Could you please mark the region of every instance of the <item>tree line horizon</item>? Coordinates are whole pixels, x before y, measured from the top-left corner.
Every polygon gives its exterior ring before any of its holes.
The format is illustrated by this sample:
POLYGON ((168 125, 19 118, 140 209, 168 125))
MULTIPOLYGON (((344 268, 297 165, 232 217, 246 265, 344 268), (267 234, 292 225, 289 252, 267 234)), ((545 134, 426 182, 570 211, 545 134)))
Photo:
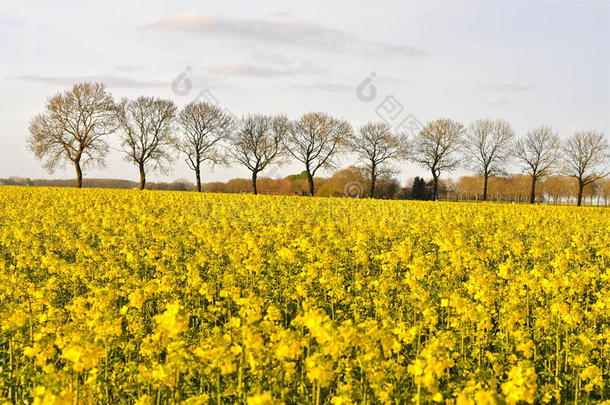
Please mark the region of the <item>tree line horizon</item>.
POLYGON ((258 194, 258 176, 272 164, 283 164, 290 160, 301 162, 308 187, 308 195, 316 195, 315 175, 321 169, 337 168, 341 157, 352 153, 357 159, 357 167, 367 175, 368 197, 375 198, 378 180, 397 172, 395 163, 410 161, 429 171, 432 176, 431 199, 437 201, 441 174, 447 174, 460 167, 471 170, 482 177, 481 200, 487 200, 490 178, 506 174, 506 164, 515 162, 530 179, 529 203, 535 203, 537 182, 553 174, 574 178, 577 185, 576 205, 582 205, 583 190, 609 175, 610 146, 604 133, 596 130, 579 131, 562 141, 550 125, 541 125, 518 138, 508 122, 504 120, 477 119, 467 126, 446 117, 429 122, 410 140, 405 133, 396 133, 386 122, 369 122, 355 130, 350 123, 322 112, 309 112, 294 120, 282 115, 249 114, 239 118, 210 103, 193 101, 180 110, 172 100, 142 96, 134 100, 124 98, 116 102, 103 83, 81 82, 47 99, 45 111, 31 118, 27 140, 28 148, 50 174, 69 163, 75 167, 76 187, 82 187, 83 169, 89 167, 104 168, 111 148, 107 138, 117 134, 123 158, 139 169, 139 190, 146 187, 146 176, 149 171, 167 173, 181 155, 195 176, 196 191, 202 192, 202 171, 205 166, 239 164, 250 170, 252 193, 258 194))
MULTIPOLYGON (((368 179, 361 167, 350 166, 338 170, 326 177, 316 176, 314 180, 316 185, 316 197, 334 197, 365 198, 370 197, 368 193, 368 179)), ((404 183, 394 176, 381 176, 378 181, 374 198, 379 199, 404 200, 431 200, 432 181, 419 176, 408 177, 404 183)), ((529 202, 530 177, 520 172, 506 175, 489 177, 488 200, 502 202, 529 202)), ((536 202, 556 204, 572 204, 576 203, 578 189, 576 179, 559 175, 550 175, 541 180, 536 189, 536 202)), ((457 178, 443 178, 439 180, 439 200, 452 201, 482 201, 483 177, 477 174, 461 176, 457 178)), ((258 194, 303 196, 308 195, 308 185, 305 172, 279 177, 269 177, 264 175, 258 178, 258 194)), ((244 194, 252 192, 251 179, 239 177, 223 181, 210 181, 202 184, 205 192, 214 193, 244 194)), ((41 179, 13 176, 6 178, 0 178, 0 186, 69 187, 74 186, 74 178, 41 179)), ((583 205, 587 199, 591 205, 608 205, 610 201, 610 178, 588 185, 583 191, 583 205)), ((82 188, 137 189, 140 182, 117 178, 83 178, 82 188)), ((146 183, 146 190, 185 191, 196 191, 195 183, 183 177, 167 181, 154 181, 146 183)))

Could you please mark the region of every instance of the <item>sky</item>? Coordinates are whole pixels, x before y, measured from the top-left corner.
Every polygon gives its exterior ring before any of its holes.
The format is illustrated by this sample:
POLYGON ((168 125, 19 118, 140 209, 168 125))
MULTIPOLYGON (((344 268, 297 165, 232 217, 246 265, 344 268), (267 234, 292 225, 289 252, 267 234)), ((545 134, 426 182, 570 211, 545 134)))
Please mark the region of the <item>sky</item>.
MULTIPOLYGON (((237 117, 250 113, 285 114, 292 119, 311 111, 321 111, 349 121, 356 129, 368 121, 385 121, 398 131, 413 135, 419 126, 439 118, 451 118, 467 126, 476 118, 506 119, 520 137, 539 125, 551 125, 562 139, 580 130, 610 131, 610 2, 500 1, 472 2, 323 0, 283 1, 89 0, 0 0, 0 177, 65 178, 73 177, 71 166, 49 175, 26 147, 29 119, 44 110, 46 99, 82 80, 103 82, 116 99, 146 95, 172 99, 180 108, 195 100, 216 103, 237 117)), ((85 177, 138 179, 138 169, 122 159, 116 135, 111 140, 114 149, 104 170, 88 169, 85 177)), ((206 168, 203 181, 224 181, 236 177, 248 177, 247 169, 237 166, 206 168)), ((151 174, 153 182, 194 177, 181 157, 169 175, 151 174)), ((298 164, 285 164, 262 173, 275 178, 302 171, 298 164)), ((407 162, 399 165, 401 181, 427 172, 407 162)), ((340 162, 344 168, 356 162, 348 154, 340 162)), ((468 172, 462 168, 454 177, 468 172)))

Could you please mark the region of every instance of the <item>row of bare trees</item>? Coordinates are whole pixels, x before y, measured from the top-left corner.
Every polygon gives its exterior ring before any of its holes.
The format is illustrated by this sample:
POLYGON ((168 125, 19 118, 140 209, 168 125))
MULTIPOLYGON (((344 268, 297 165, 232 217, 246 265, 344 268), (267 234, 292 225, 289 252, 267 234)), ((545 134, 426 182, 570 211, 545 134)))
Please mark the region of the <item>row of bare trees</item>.
POLYGON ((467 128, 457 122, 447 119, 440 119, 427 124, 414 140, 412 154, 413 160, 430 170, 433 178, 433 198, 437 199, 438 183, 441 173, 451 171, 460 166, 472 169, 483 177, 483 188, 482 199, 487 200, 488 181, 490 177, 506 174, 506 166, 512 158, 531 178, 530 203, 535 203, 537 183, 545 177, 555 173, 575 178, 578 185, 577 205, 581 205, 584 188, 607 176, 610 157, 608 141, 603 133, 595 131, 580 131, 569 137, 562 143, 550 126, 542 126, 528 132, 524 137, 517 139, 511 126, 505 120, 476 120, 467 128))
MULTIPOLYGON (((530 200, 531 176, 523 174, 511 174, 504 176, 494 176, 489 179, 488 194, 488 200, 503 201, 526 202, 530 200)), ((553 174, 546 177, 539 181, 536 187, 536 201, 558 204, 576 204, 578 197, 578 182, 576 178, 553 174)), ((443 184, 445 198, 460 200, 482 200, 483 176, 478 174, 458 177, 454 182, 445 180, 443 184)), ((610 178, 605 178, 589 185, 584 188, 582 196, 582 205, 587 199, 589 204, 593 205, 602 203, 606 205, 610 200, 610 178)))
POLYGON ((79 83, 69 90, 51 97, 48 101, 45 112, 34 117, 30 125, 29 148, 50 172, 68 162, 75 167, 78 188, 82 186, 82 170, 91 166, 104 167, 106 157, 110 151, 109 135, 119 133, 120 149, 125 159, 139 168, 141 190, 145 187, 147 170, 167 172, 179 152, 183 155, 189 168, 194 171, 198 191, 202 190, 201 174, 203 165, 239 163, 251 171, 253 192, 257 194, 257 176, 272 164, 280 164, 291 158, 302 163, 307 174, 310 195, 315 193, 314 177, 320 169, 335 167, 338 155, 354 149, 370 168, 373 180, 381 173, 381 164, 402 154, 406 157, 407 145, 384 124, 369 124, 362 128, 356 137, 350 124, 323 113, 308 113, 293 122, 283 115, 273 116, 253 114, 237 119, 218 107, 207 103, 193 102, 179 111, 173 101, 149 97, 114 102, 102 83, 79 83))
POLYGON ((603 133, 592 131, 578 132, 562 143, 550 127, 544 126, 531 131, 521 139, 515 139, 514 131, 505 120, 477 120, 468 127, 449 119, 441 119, 428 123, 411 141, 403 134, 395 133, 386 123, 369 123, 354 131, 350 123, 323 113, 311 112, 293 121, 282 115, 275 116, 252 114, 238 119, 216 106, 206 103, 194 102, 179 110, 173 101, 150 97, 115 102, 103 84, 83 82, 50 98, 43 113, 35 116, 30 123, 28 142, 29 148, 50 172, 68 162, 75 167, 78 188, 82 186, 82 170, 91 166, 103 167, 111 148, 109 136, 118 133, 122 157, 139 168, 141 190, 145 188, 147 170, 167 172, 179 153, 183 155, 189 168, 194 171, 198 191, 202 191, 201 172, 205 164, 241 164, 251 172, 253 193, 257 193, 257 176, 271 165, 296 160, 303 165, 307 177, 310 196, 315 194, 314 177, 319 170, 336 167, 341 155, 352 153, 368 173, 369 195, 374 197, 377 179, 395 172, 395 163, 410 160, 429 170, 433 179, 433 198, 437 199, 439 178, 461 166, 476 170, 484 178, 483 199, 487 198, 488 179, 503 174, 510 159, 514 159, 531 178, 530 202, 534 203, 536 183, 549 174, 559 171, 578 180, 580 206, 584 187, 608 175, 608 143, 603 133))

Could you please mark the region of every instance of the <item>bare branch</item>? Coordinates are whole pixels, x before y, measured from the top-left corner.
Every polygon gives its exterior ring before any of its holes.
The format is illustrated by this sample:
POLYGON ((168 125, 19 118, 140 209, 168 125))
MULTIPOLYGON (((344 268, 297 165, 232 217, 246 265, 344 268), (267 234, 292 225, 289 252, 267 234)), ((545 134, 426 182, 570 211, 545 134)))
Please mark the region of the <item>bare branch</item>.
POLYGON ((376 123, 370 122, 361 127, 358 132, 354 135, 350 141, 350 148, 356 155, 359 162, 363 164, 367 171, 370 179, 370 186, 369 195, 372 199, 375 194, 375 187, 377 178, 385 174, 389 174, 395 172, 391 166, 393 162, 405 159, 409 156, 409 144, 407 138, 401 134, 393 133, 391 127, 385 123, 376 123))
POLYGON ((464 146, 465 157, 472 162, 472 168, 484 177, 483 200, 487 200, 487 190, 488 180, 490 176, 497 175, 504 173, 504 165, 510 155, 510 148, 514 136, 514 132, 508 123, 503 120, 478 120, 471 124, 466 136, 464 146))
POLYGON ((29 128, 28 147, 38 159, 43 160, 43 165, 50 173, 69 162, 74 165, 77 175, 77 186, 82 187, 82 168, 94 166, 105 167, 105 159, 109 152, 109 146, 105 138, 116 130, 117 124, 114 113, 115 106, 112 96, 106 90, 104 84, 83 82, 75 84, 70 90, 55 95, 48 100, 45 112, 36 116, 31 120, 29 128))
POLYGON ((460 162, 458 153, 462 148, 465 129, 463 125, 449 119, 439 119, 429 123, 416 137, 414 143, 414 154, 412 159, 417 163, 431 171, 433 178, 434 187, 433 194, 435 200, 437 196, 438 186, 438 180, 442 172, 451 171, 458 167, 460 162))
POLYGON ((552 173, 557 167, 558 160, 560 155, 559 152, 560 142, 558 137, 549 126, 542 126, 531 131, 523 138, 518 140, 514 146, 514 155, 523 168, 524 172, 529 174, 534 178, 539 179, 552 173))
POLYGON ((304 164, 308 176, 310 195, 314 195, 315 189, 313 179, 317 171, 321 168, 328 168, 335 167, 337 157, 346 150, 349 144, 349 138, 354 134, 351 125, 346 121, 336 119, 324 113, 313 112, 305 114, 292 125, 285 140, 286 149, 295 159, 304 164))
POLYGON ((549 126, 542 126, 527 133, 525 137, 517 141, 514 146, 514 156, 523 168, 523 171, 531 176, 531 182, 530 203, 535 203, 535 189, 537 181, 546 176, 550 175, 557 167, 560 156, 559 150, 560 142, 558 137, 549 126))
POLYGON ((563 154, 563 164, 562 171, 564 175, 574 177, 578 182, 578 196, 577 205, 581 205, 584 187, 590 184, 592 184, 609 175, 608 161, 610 160, 609 145, 604 133, 593 131, 582 131, 576 133, 564 141, 562 148, 563 154))
POLYGON ((179 114, 179 120, 183 136, 177 143, 178 150, 186 155, 187 165, 195 172, 198 191, 202 191, 200 173, 202 164, 207 163, 213 165, 226 163, 225 156, 220 149, 221 143, 229 138, 234 124, 232 117, 218 107, 208 103, 194 102, 187 105, 179 114))
POLYGON ((271 164, 276 162, 284 155, 283 140, 290 128, 290 121, 284 116, 269 116, 257 114, 255 115, 249 115, 241 119, 236 130, 230 138, 230 145, 226 151, 231 160, 243 165, 252 173, 252 180, 253 190, 256 195, 257 187, 256 182, 258 174, 271 164))
POLYGON ((121 128, 121 138, 124 156, 125 160, 133 163, 139 167, 140 173, 140 189, 145 188, 146 178, 146 170, 150 167, 163 173, 168 172, 174 159, 173 151, 178 141, 173 135, 176 113, 176 106, 172 101, 149 97, 140 97, 132 102, 124 98, 116 109, 117 118, 121 128))

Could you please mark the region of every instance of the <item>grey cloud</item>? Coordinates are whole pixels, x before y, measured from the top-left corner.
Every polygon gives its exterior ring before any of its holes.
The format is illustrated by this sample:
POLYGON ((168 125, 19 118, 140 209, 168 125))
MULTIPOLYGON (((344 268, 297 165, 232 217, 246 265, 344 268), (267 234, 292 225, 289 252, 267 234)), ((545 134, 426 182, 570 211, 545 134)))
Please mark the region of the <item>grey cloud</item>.
POLYGON ((326 73, 328 69, 316 64, 311 62, 306 61, 299 64, 293 67, 294 72, 298 74, 303 74, 316 75, 326 73))
POLYGON ((310 62, 302 62, 301 64, 292 66, 273 67, 261 65, 242 63, 235 63, 217 64, 211 65, 206 68, 206 72, 215 75, 240 76, 259 77, 272 77, 306 75, 316 75, 325 72, 324 68, 310 62))
POLYGON ((414 47, 403 45, 397 45, 373 42, 363 42, 362 52, 371 56, 384 56, 388 55, 393 56, 404 56, 408 57, 417 56, 424 56, 428 54, 424 51, 414 47))
POLYGON ((492 97, 487 100, 487 102, 488 104, 497 106, 504 105, 508 104, 510 100, 508 98, 504 97, 492 97))
POLYGON ((483 83, 481 86, 481 90, 505 91, 513 91, 530 90, 534 87, 530 84, 510 83, 492 82, 487 83, 483 83))
POLYGON ((354 91, 354 85, 348 85, 339 83, 325 82, 317 82, 315 83, 299 84, 294 86, 295 88, 307 90, 313 90, 331 92, 335 92, 354 91))
POLYGON ((255 61, 259 62, 276 64, 277 65, 287 65, 291 64, 292 60, 288 57, 283 54, 261 49, 254 48, 250 50, 250 58, 255 61))
POLYGON ((246 19, 216 16, 206 16, 194 11, 163 18, 157 22, 148 26, 149 28, 167 30, 191 32, 222 37, 258 39, 287 42, 300 42, 315 41, 332 37, 340 37, 341 33, 332 29, 328 29, 318 24, 308 23, 288 23, 257 19, 246 19))
POLYGON ((138 65, 132 64, 123 64, 114 66, 115 71, 128 72, 126 73, 132 72, 138 70, 140 70, 142 67, 138 65))
POLYGON ((148 25, 147 28, 191 33, 206 38, 238 39, 248 41, 265 41, 279 44, 292 45, 297 44, 315 47, 334 52, 346 50, 368 55, 425 56, 426 52, 410 46, 372 42, 360 40, 346 33, 317 24, 304 22, 282 22, 260 19, 251 19, 204 15, 194 11, 163 18, 155 23, 148 25))
POLYGON ((404 80, 400 78, 392 76, 387 76, 383 75, 385 76, 381 76, 376 79, 375 80, 376 83, 400 83, 404 82, 404 80))
POLYGON ((272 16, 277 16, 282 17, 292 15, 293 13, 289 11, 279 11, 281 12, 276 12, 269 14, 272 16))
POLYGON ((206 70, 209 73, 223 75, 243 76, 258 77, 267 77, 286 76, 290 74, 282 69, 277 69, 272 67, 249 64, 237 63, 232 63, 228 64, 216 64, 208 66, 206 70))
POLYGON ((30 75, 24 75, 17 78, 19 79, 32 82, 51 84, 71 85, 75 83, 84 81, 95 82, 101 82, 110 87, 141 88, 148 88, 168 86, 170 81, 150 80, 140 80, 126 77, 110 75, 75 76, 52 76, 30 75))

